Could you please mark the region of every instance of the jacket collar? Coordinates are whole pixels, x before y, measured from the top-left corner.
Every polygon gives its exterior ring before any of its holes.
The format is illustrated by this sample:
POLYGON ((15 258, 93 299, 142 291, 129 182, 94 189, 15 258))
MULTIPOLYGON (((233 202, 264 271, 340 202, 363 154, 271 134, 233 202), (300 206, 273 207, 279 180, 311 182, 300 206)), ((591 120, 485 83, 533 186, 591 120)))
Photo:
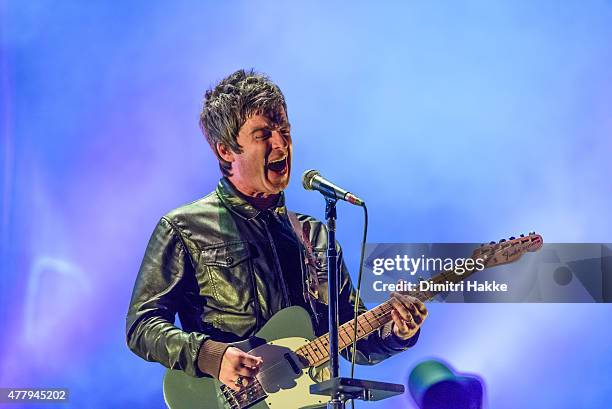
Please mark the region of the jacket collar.
MULTIPOLYGON (((248 220, 256 218, 263 211, 256 208, 246 201, 243 194, 238 191, 226 177, 220 178, 220 180, 215 192, 226 207, 243 218, 248 220)), ((281 192, 275 206, 271 209, 278 215, 285 214, 286 212, 284 192, 281 192)))

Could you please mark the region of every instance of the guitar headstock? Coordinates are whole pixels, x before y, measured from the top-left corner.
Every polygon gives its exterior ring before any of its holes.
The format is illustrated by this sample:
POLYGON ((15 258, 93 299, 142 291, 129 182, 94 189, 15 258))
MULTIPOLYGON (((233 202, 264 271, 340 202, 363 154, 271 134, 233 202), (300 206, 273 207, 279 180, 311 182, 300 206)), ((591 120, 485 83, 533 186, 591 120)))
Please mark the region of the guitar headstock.
POLYGON ((512 237, 508 239, 503 239, 498 242, 492 242, 488 244, 483 244, 472 253, 472 259, 481 258, 487 268, 513 262, 517 260, 524 254, 528 252, 534 252, 542 248, 543 242, 542 236, 531 231, 527 236, 521 234, 518 238, 512 237))

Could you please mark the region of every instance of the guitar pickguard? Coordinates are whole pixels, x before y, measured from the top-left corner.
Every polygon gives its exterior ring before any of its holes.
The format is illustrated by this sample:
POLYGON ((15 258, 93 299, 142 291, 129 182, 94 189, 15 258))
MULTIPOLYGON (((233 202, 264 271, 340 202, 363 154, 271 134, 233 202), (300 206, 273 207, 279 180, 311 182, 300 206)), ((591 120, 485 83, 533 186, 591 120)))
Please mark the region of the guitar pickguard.
MULTIPOLYGON (((270 319, 254 337, 233 345, 263 359, 263 364, 257 378, 267 395, 265 399, 248 407, 254 409, 290 409, 324 407, 327 400, 324 396, 310 395, 309 388, 314 383, 309 374, 309 370, 293 351, 315 338, 310 317, 303 308, 295 306, 281 310, 270 319)), ((211 378, 195 378, 177 370, 168 370, 164 378, 164 398, 169 409, 230 409, 233 407, 224 396, 220 382, 211 378)))

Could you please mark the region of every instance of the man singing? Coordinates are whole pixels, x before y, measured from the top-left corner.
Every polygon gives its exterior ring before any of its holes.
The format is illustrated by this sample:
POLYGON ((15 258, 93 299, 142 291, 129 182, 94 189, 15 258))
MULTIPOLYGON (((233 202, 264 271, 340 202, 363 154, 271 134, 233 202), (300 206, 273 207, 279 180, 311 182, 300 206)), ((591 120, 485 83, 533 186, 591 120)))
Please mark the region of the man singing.
MULTIPOLYGON (((144 359, 159 362, 169 368, 182 370, 195 377, 215 377, 232 389, 239 390, 251 383, 262 363, 262 359, 233 347, 232 343, 252 336, 279 310, 294 305, 303 306, 309 313, 317 336, 327 332, 327 292, 320 287, 326 285, 326 258, 327 236, 325 226, 314 218, 288 212, 284 204, 283 190, 288 186, 291 171, 292 141, 285 99, 279 88, 266 77, 252 71, 238 70, 206 93, 199 124, 218 161, 223 176, 215 191, 200 199, 169 212, 158 223, 149 241, 134 288, 127 318, 127 342, 131 350, 144 359), (307 267, 306 259, 316 260, 312 269, 307 267), (180 318, 181 328, 174 325, 176 313, 180 318)), ((412 297, 394 294, 392 298, 392 321, 357 343, 356 363, 374 364, 415 344, 421 324, 428 313, 424 304, 412 297)), ((339 322, 349 321, 353 315, 355 292, 340 251, 339 322)), ((366 308, 360 303, 361 313, 366 308)))

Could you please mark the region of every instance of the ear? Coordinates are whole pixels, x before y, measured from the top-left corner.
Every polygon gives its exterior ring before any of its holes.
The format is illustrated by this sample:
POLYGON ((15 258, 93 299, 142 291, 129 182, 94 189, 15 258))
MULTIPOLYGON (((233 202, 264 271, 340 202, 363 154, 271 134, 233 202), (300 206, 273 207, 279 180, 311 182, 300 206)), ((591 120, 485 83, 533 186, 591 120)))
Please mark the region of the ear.
POLYGON ((217 143, 216 146, 217 151, 220 157, 227 162, 231 162, 230 163, 234 161, 234 152, 228 147, 224 144, 220 143, 217 143))

